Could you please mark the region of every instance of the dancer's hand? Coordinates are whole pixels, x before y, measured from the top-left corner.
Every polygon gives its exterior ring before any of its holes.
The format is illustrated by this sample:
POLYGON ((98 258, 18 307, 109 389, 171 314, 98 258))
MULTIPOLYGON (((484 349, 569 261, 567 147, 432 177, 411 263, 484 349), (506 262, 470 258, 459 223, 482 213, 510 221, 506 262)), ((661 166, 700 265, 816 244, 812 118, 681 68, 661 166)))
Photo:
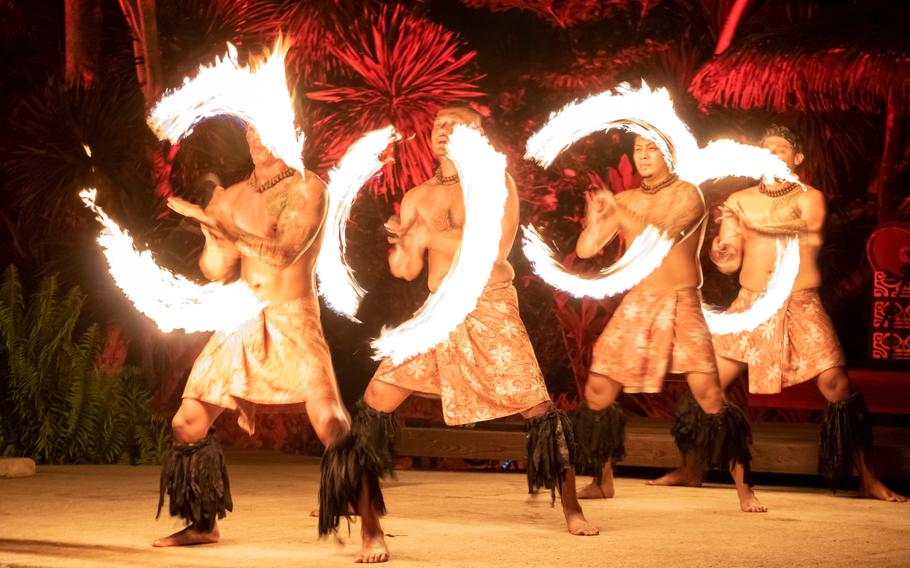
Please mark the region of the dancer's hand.
POLYGON ((733 260, 736 256, 737 250, 731 244, 719 242, 718 238, 715 238, 712 244, 709 256, 714 263, 725 263, 733 260))
POLYGON ((393 215, 385 224, 384 226, 388 234, 388 242, 393 245, 408 248, 416 247, 421 248, 425 247, 429 240, 429 233, 426 224, 420 220, 418 220, 406 229, 401 227, 401 221, 399 216, 393 215))
POLYGON ((754 230, 755 226, 749 218, 741 204, 737 201, 733 207, 725 206, 725 211, 729 212, 730 215, 737 224, 739 229, 754 230))
POLYGON ((402 236, 402 238, 407 240, 407 245, 420 250, 427 247, 429 243, 430 237, 426 223, 421 220, 417 220, 402 236))
POLYGON ((389 243, 395 245, 401 242, 401 218, 397 215, 393 215, 385 222, 384 227, 388 235, 387 238, 389 243))
POLYGON ((208 214, 202 207, 198 205, 177 197, 169 197, 166 205, 175 212, 183 216, 194 220, 211 229, 219 230, 218 224, 215 219, 208 214))
POLYGON ((589 191, 585 192, 586 213, 585 218, 585 225, 587 226, 597 222, 603 217, 612 215, 615 211, 616 207, 615 197, 609 190, 598 190, 593 192, 589 191))

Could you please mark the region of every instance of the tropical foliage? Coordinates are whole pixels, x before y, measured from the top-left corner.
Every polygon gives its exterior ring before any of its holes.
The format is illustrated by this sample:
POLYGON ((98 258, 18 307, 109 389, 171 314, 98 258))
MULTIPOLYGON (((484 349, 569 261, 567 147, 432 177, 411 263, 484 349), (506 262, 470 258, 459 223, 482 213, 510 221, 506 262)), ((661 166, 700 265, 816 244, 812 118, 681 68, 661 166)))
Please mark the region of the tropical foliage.
POLYGON ((53 276, 44 278, 36 292, 26 297, 16 269, 10 265, 5 271, 0 289, 0 449, 0 455, 28 456, 41 463, 156 463, 167 442, 166 422, 150 410, 149 395, 141 381, 139 368, 126 368, 114 373, 104 373, 99 360, 103 340, 97 325, 85 326, 80 317, 84 296, 75 286, 62 295, 53 276))

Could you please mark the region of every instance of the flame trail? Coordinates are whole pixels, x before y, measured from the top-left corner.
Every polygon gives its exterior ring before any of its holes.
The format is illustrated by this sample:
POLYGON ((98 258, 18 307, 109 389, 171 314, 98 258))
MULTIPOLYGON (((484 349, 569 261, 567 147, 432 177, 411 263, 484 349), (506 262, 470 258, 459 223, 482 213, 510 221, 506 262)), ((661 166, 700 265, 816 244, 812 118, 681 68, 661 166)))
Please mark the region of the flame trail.
POLYGON ((619 85, 614 91, 594 95, 582 101, 571 103, 559 112, 553 113, 545 126, 527 141, 526 158, 534 160, 547 168, 562 151, 587 135, 616 128, 635 133, 651 140, 658 146, 672 172, 677 173, 682 180, 698 185, 709 179, 731 176, 745 176, 762 178, 770 182, 775 178, 791 181, 799 181, 783 162, 767 150, 724 139, 713 142, 702 150, 688 127, 676 114, 669 92, 665 88, 651 89, 643 80, 641 89, 634 89, 627 83, 619 85))
POLYGON ((655 227, 649 226, 633 241, 620 259, 612 265, 600 271, 596 277, 582 277, 569 273, 553 256, 552 250, 544 243, 542 238, 533 226, 528 225, 523 228, 523 250, 533 269, 545 282, 576 297, 588 297, 598 299, 618 294, 631 289, 661 264, 673 245, 673 241, 655 227))
POLYGON ((449 138, 448 153, 455 165, 461 180, 466 216, 461 247, 438 290, 429 296, 424 304, 412 318, 393 329, 387 329, 372 343, 375 359, 390 358, 395 365, 411 357, 429 350, 445 340, 476 306, 479 298, 489 279, 498 254, 502 231, 501 224, 508 192, 506 184, 506 159, 491 146, 479 131, 458 124, 449 138))
POLYGON ((342 158, 329 174, 328 193, 328 210, 323 244, 317 260, 316 270, 319 283, 319 290, 328 307, 354 321, 358 321, 355 316, 365 292, 357 282, 350 267, 345 260, 345 231, 351 208, 361 187, 382 168, 383 163, 378 156, 397 138, 392 127, 388 127, 368 133, 350 147, 342 158))
POLYGON ((788 238, 784 243, 779 239, 776 243, 776 261, 774 271, 770 277, 765 291, 748 310, 741 312, 724 312, 706 304, 701 306, 710 331, 716 335, 738 333, 753 330, 773 316, 785 303, 790 294, 799 271, 800 259, 798 238, 788 238))
MULTIPOLYGON (((799 182, 796 177, 783 162, 766 149, 745 145, 729 140, 717 140, 701 149, 690 130, 675 112, 671 98, 666 89, 651 89, 643 80, 641 89, 634 89, 627 83, 616 88, 614 92, 605 92, 568 105, 560 111, 552 114, 548 122, 527 141, 526 156, 547 168, 562 151, 590 133, 618 128, 646 137, 657 145, 671 170, 683 180, 696 185, 708 180, 731 176, 749 176, 771 181, 775 178, 799 182)), ((673 244, 653 227, 648 227, 649 237, 633 252, 633 248, 641 238, 635 240, 619 261, 593 277, 574 276, 555 260, 555 253, 532 227, 525 227, 523 249, 535 272, 546 282, 575 296, 602 297, 620 292, 638 283, 659 266, 673 244)), ((760 304, 763 308, 749 313, 770 316, 766 308, 779 300, 787 281, 781 277, 769 291, 775 294, 760 304)), ((746 324, 730 324, 725 321, 754 323, 756 315, 730 320, 712 313, 711 318, 721 327, 746 324)), ((786 256, 786 261, 780 266, 784 274, 790 274, 790 256, 786 256)))
POLYGON ((182 86, 165 94, 152 110, 148 118, 149 125, 160 139, 169 139, 173 144, 190 134, 195 126, 204 119, 220 115, 231 115, 251 124, 257 131, 263 144, 271 153, 302 174, 304 170, 302 159, 304 135, 295 128, 294 108, 292 98, 288 90, 285 69, 285 59, 289 44, 279 36, 273 49, 254 67, 239 64, 237 49, 228 42, 228 53, 208 66, 202 65, 194 78, 185 78, 182 86))
POLYGON ((94 188, 79 192, 83 202, 91 209, 104 227, 98 238, 115 282, 124 292, 137 309, 153 320, 161 331, 170 332, 178 328, 190 332, 219 331, 229 332, 235 330, 244 322, 256 316, 265 306, 245 283, 237 282, 226 285, 215 283, 200 285, 157 265, 149 251, 137 251, 129 234, 118 226, 96 203, 97 192, 94 188))

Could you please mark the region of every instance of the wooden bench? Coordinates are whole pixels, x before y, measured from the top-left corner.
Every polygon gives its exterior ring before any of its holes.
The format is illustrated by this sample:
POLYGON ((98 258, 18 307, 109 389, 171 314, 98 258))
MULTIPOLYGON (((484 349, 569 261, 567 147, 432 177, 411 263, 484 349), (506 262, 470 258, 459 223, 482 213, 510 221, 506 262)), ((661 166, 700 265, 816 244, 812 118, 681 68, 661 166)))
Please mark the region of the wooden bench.
MULTIPOLYGON (((522 421, 500 420, 476 425, 472 427, 451 428, 424 420, 407 420, 399 444, 399 455, 423 458, 456 458, 500 461, 525 459, 525 438, 522 421)), ((753 422, 753 470, 757 472, 792 474, 817 474, 818 424, 753 422)), ((621 464, 627 466, 667 468, 678 465, 678 453, 669 430, 669 420, 629 417, 626 435, 626 457, 621 464)), ((910 414, 910 372, 858 369, 849 369, 848 373, 853 384, 862 392, 871 413, 910 414)), ((910 428, 874 428, 876 448, 874 459, 876 470, 884 477, 910 479, 910 428)), ((748 395, 748 406, 790 409, 824 409, 826 402, 813 381, 809 381, 774 395, 748 395)))
MULTIPOLYGON (((910 372, 861 369, 848 369, 848 374, 854 386, 861 391, 868 407, 872 413, 902 414, 910 414, 910 372)), ((826 403, 813 380, 800 384, 786 389, 781 393, 770 395, 748 394, 748 405, 755 407, 769 407, 787 409, 823 409, 826 403)))
MULTIPOLYGON (((509 460, 523 460, 525 456, 525 436, 521 422, 494 422, 469 428, 453 428, 430 424, 425 421, 408 420, 403 429, 398 445, 399 455, 406 456, 437 458, 457 458, 500 461, 509 460)), ((759 472, 794 474, 817 474, 818 424, 782 423, 754 423, 753 470, 759 472)), ((629 417, 626 435, 626 456, 621 465, 630 466, 668 468, 678 465, 678 453, 669 429, 670 421, 633 417, 629 417)), ((910 479, 910 436, 905 428, 875 428, 876 451, 874 455, 876 469, 882 477, 910 479)))

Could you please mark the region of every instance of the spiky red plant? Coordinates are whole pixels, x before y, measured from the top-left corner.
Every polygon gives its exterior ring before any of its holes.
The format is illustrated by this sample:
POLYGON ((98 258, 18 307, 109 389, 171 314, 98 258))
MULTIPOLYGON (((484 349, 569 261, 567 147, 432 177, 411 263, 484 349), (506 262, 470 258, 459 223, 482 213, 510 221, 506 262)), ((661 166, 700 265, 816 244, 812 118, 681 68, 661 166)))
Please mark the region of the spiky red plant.
POLYGON ((394 162, 386 167, 381 181, 373 190, 387 195, 398 194, 429 178, 434 165, 429 136, 436 112, 450 102, 482 95, 476 83, 481 78, 470 64, 476 53, 465 49, 457 35, 430 21, 410 14, 399 5, 366 12, 349 25, 338 24, 334 32, 335 38, 331 48, 332 56, 338 60, 340 73, 322 85, 323 89, 306 94, 309 99, 328 103, 322 108, 314 110, 322 116, 310 125, 310 147, 315 146, 322 163, 334 162, 353 141, 365 132, 391 123, 404 138, 392 147, 394 162))
POLYGON ((296 78, 298 87, 308 91, 314 83, 325 81, 329 73, 337 70, 337 60, 331 56, 331 49, 336 40, 333 31, 336 22, 350 19, 353 8, 341 0, 317 0, 319 1, 298 2, 289 6, 283 18, 283 33, 291 40, 293 47, 288 53, 287 64, 296 78))

